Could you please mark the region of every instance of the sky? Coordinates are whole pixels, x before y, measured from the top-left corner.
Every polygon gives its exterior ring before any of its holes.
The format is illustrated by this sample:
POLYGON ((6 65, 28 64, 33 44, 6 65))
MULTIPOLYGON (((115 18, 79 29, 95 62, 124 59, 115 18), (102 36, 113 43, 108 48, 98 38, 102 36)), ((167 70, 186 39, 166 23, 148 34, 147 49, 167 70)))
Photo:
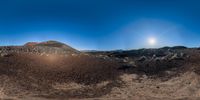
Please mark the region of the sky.
POLYGON ((50 40, 54 40, 63 42, 79 50, 108 50, 123 49, 154 48, 166 46, 170 46, 181 45, 191 47, 200 47, 200 0, 0 0, 0 46, 9 45, 23 45, 24 43, 32 41, 39 42, 50 40))

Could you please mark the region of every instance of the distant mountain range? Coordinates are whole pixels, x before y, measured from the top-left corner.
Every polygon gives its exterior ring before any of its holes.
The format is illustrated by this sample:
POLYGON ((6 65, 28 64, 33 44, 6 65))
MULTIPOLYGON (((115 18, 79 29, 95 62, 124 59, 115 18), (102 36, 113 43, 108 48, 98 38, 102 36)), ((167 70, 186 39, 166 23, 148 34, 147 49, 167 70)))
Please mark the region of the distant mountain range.
POLYGON ((29 42, 21 46, 2 46, 0 47, 0 51, 1 55, 3 53, 18 52, 16 53, 22 52, 26 52, 38 54, 58 54, 63 55, 74 54, 78 54, 82 52, 84 53, 97 54, 115 55, 116 56, 134 56, 151 55, 155 54, 158 55, 164 55, 165 52, 171 50, 187 49, 188 48, 184 46, 164 47, 160 48, 156 49, 158 48, 145 49, 147 48, 139 49, 133 50, 135 49, 129 50, 120 50, 122 49, 117 50, 107 51, 89 50, 83 50, 81 51, 77 50, 70 46, 66 44, 57 41, 49 40, 51 41, 39 42, 29 42))

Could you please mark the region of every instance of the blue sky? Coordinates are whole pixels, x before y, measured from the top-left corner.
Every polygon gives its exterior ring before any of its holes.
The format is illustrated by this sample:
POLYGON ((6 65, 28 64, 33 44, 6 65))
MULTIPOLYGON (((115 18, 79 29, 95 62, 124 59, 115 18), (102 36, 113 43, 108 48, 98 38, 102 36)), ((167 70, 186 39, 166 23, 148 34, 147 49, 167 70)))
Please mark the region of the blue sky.
POLYGON ((80 50, 102 50, 125 49, 129 49, 146 48, 167 46, 182 45, 190 47, 198 47, 200 43, 200 0, 0 0, 0 45, 21 45, 30 41, 37 41, 56 40, 67 44, 80 50), (156 39, 156 43, 153 45, 148 44, 148 38, 152 38, 156 39))

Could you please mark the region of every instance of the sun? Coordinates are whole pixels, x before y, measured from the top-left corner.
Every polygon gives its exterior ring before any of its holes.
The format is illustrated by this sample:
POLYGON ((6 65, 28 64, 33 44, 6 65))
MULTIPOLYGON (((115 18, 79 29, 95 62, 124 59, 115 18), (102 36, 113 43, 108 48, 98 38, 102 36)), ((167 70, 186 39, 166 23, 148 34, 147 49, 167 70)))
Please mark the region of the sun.
POLYGON ((156 44, 156 38, 152 37, 148 39, 148 44, 152 46, 156 44))

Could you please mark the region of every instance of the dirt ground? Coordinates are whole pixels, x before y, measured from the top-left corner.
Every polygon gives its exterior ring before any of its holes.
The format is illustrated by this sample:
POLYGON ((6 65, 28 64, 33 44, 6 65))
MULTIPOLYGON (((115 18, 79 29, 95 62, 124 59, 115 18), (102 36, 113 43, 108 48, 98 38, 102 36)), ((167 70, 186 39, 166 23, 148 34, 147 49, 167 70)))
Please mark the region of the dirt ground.
MULTIPOLYGON (((200 67, 199 59, 200 61, 199 51, 197 50, 191 52, 191 50, 185 53, 191 57, 183 62, 186 62, 184 63, 181 62, 181 66, 171 67, 170 68, 162 67, 163 65, 159 63, 158 65, 165 69, 159 69, 162 71, 158 71, 157 67, 151 67, 157 70, 153 73, 148 73, 148 71, 138 70, 137 66, 126 69, 128 66, 124 67, 124 63, 120 63, 112 58, 105 59, 91 55, 62 56, 52 55, 44 56, 28 54, 11 54, 4 57, 0 57, 0 98, 6 100, 67 100, 69 99, 76 100, 80 99, 83 100, 141 100, 200 100, 200 78, 199 74, 200 70, 199 65, 200 67)), ((170 64, 173 64, 170 60, 170 64)))

